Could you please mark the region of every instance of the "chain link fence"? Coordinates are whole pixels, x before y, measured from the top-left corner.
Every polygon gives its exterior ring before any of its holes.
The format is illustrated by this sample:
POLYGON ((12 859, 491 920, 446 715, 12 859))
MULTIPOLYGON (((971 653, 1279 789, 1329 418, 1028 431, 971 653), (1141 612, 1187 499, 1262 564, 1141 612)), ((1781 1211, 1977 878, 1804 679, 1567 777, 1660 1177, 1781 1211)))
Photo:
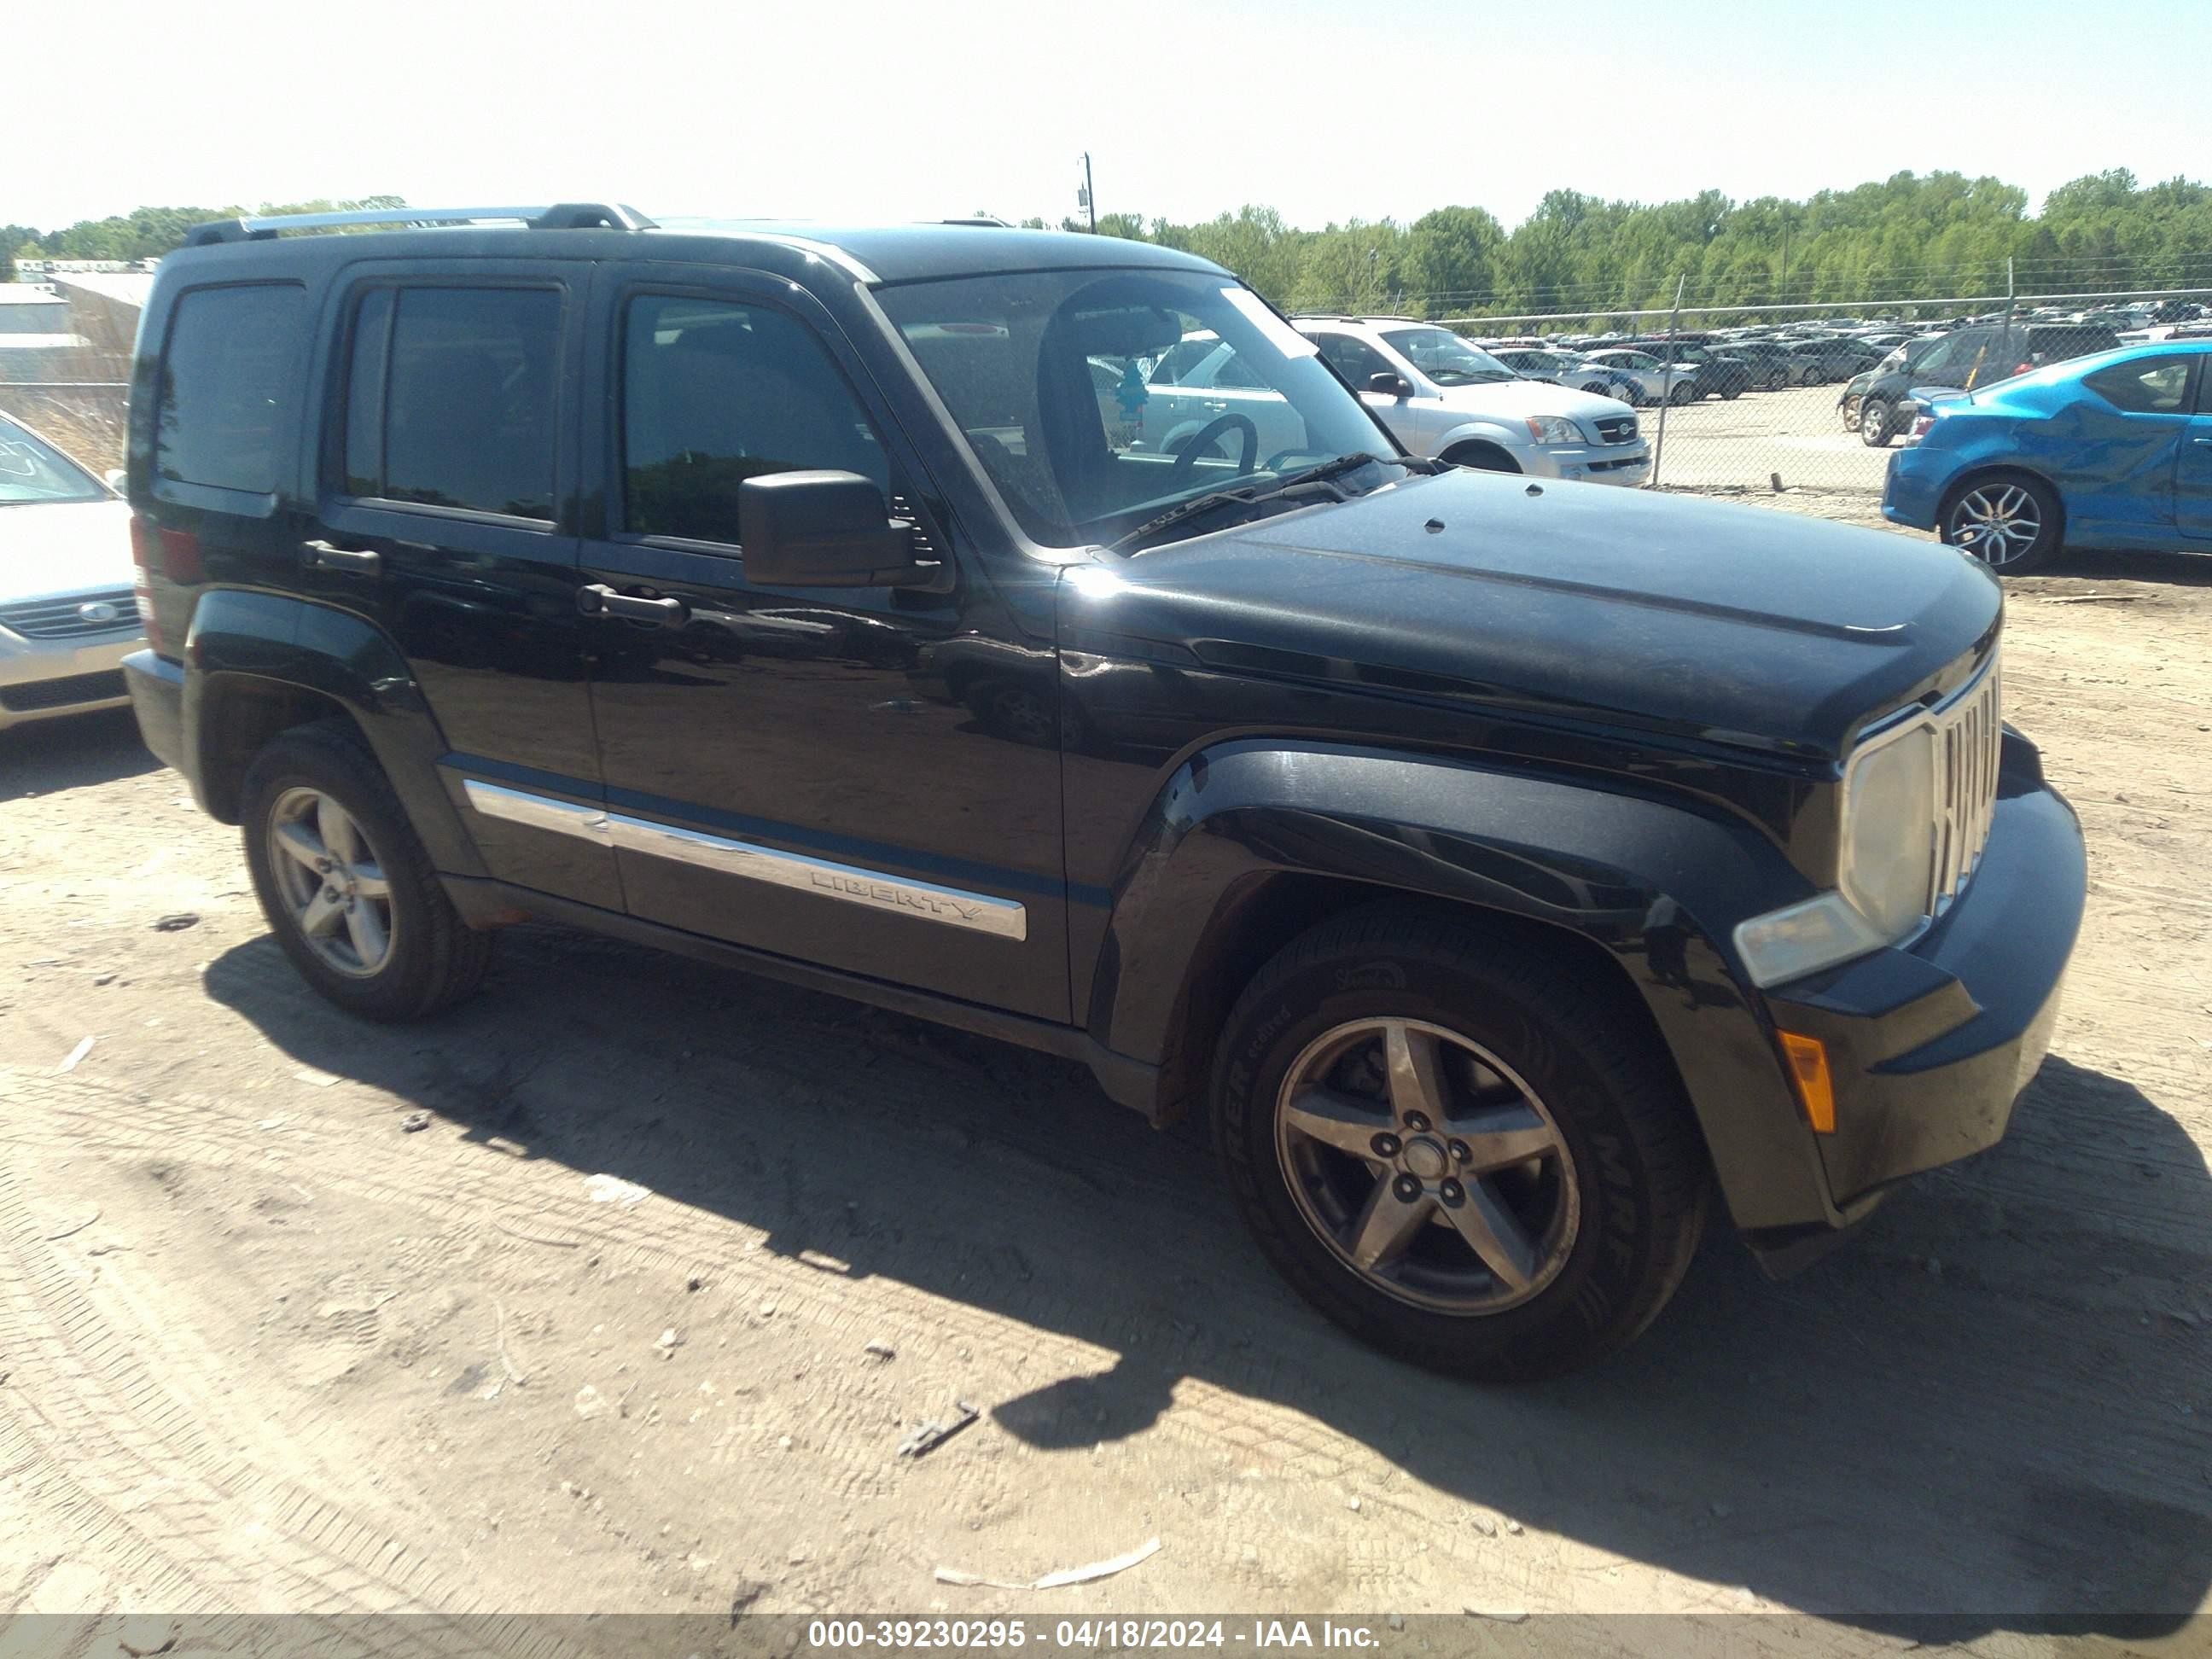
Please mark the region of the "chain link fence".
POLYGON ((64 284, 9 285, 11 303, 0 307, 0 411, 20 421, 98 471, 122 465, 125 444, 125 409, 137 314, 135 304, 115 305, 99 295, 54 291, 64 284))
POLYGON ((1442 320, 1522 374, 1582 387, 1602 380, 1611 394, 1638 404, 1658 452, 1649 483, 1656 489, 1721 495, 1829 496, 1839 513, 1872 512, 1882 489, 1887 460, 1911 426, 1907 394, 1917 387, 1976 388, 2032 368, 2131 343, 2212 336, 2212 289, 2140 293, 1705 310, 1450 318, 1442 320))

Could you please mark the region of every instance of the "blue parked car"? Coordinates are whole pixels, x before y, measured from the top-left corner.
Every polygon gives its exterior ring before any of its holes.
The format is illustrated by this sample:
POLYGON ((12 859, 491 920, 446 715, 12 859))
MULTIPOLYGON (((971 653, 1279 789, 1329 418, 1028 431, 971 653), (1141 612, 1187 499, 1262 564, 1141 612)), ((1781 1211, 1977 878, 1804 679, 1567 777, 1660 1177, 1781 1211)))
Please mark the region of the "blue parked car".
POLYGON ((2057 364, 1962 395, 1919 393, 1913 445, 1893 457, 1881 510, 1892 523, 1931 531, 2008 575, 2046 566, 2066 546, 2212 552, 2212 339, 2137 345, 2057 364))

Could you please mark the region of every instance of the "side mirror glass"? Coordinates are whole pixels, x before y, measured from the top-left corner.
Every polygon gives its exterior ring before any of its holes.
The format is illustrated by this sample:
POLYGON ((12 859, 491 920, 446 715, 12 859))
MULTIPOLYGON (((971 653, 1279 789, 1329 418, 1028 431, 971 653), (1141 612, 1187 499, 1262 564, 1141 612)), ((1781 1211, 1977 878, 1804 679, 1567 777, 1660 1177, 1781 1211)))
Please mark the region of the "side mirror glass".
POLYGON ((937 568, 915 563, 913 525, 890 518, 884 495, 874 483, 855 473, 829 471, 793 471, 748 478, 738 489, 740 546, 749 581, 772 586, 902 586, 926 584, 937 568))

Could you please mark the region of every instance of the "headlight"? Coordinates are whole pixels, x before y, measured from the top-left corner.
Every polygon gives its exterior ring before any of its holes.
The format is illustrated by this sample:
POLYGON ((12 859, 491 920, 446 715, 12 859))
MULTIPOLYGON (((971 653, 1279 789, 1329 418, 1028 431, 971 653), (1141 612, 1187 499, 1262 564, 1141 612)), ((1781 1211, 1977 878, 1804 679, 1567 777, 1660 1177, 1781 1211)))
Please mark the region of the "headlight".
POLYGON ((1935 733, 1923 725, 1863 750, 1852 759, 1845 774, 1839 879, 1843 894, 1887 942, 1905 935, 1925 913, 1935 854, 1935 733))
POLYGON ((1525 423, 1533 441, 1544 445, 1578 445, 1586 442, 1584 435, 1573 421, 1561 416, 1530 416, 1525 418, 1525 423))
POLYGON ((1764 988, 1810 974, 1905 938, 1926 915, 1936 854, 1935 731, 1918 726, 1864 748, 1850 761, 1844 780, 1838 890, 1750 919, 1735 928, 1735 941, 1754 983, 1764 988))

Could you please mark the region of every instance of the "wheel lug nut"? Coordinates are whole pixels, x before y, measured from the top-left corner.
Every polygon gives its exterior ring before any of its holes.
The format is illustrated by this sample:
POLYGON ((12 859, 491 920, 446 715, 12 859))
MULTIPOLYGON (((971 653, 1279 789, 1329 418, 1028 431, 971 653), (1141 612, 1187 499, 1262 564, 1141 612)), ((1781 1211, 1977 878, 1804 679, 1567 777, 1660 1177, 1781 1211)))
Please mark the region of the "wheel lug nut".
POLYGON ((1439 1189, 1441 1199, 1448 1205, 1457 1205, 1463 1201, 1465 1196, 1463 1189, 1456 1181, 1445 1181, 1439 1189))
POLYGON ((1450 1143, 1449 1150, 1451 1157, 1455 1163, 1467 1163, 1471 1156, 1468 1145, 1462 1141, 1455 1140, 1450 1143))
POLYGON ((1431 1126, 1428 1119, 1422 1114, 1417 1112, 1408 1114, 1406 1120, 1407 1128, 1416 1133, 1426 1131, 1431 1126))
POLYGON ((1389 1133, 1378 1133, 1372 1139, 1371 1148, 1376 1156, 1386 1158, 1395 1158, 1401 1150, 1401 1143, 1395 1136, 1389 1133))
POLYGON ((1394 1192, 1401 1200, 1410 1201, 1419 1197, 1421 1190, 1420 1183, 1411 1176, 1400 1176, 1394 1183, 1394 1192))

